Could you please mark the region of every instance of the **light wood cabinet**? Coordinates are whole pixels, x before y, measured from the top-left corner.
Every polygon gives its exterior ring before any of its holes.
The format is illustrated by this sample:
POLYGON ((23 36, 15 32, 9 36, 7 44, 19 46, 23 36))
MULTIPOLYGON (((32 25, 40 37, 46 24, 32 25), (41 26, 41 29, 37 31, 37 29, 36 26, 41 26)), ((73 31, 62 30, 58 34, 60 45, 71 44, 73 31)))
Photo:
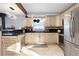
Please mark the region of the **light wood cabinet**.
POLYGON ((50 18, 51 21, 50 22, 51 26, 55 26, 55 16, 54 16, 50 18))
POLYGON ((56 17, 55 15, 55 25, 56 27, 61 26, 62 26, 62 21, 63 19, 61 15, 57 15, 56 17))
POLYGON ((33 39, 32 41, 33 38, 32 33, 27 33, 25 36, 25 44, 29 44, 29 42, 32 43, 33 39))
POLYGON ((42 44, 44 42, 44 38, 45 38, 43 33, 27 33, 25 39, 25 44, 42 44))
POLYGON ((47 44, 57 43, 58 45, 58 33, 46 33, 46 37, 45 42, 47 44))
POLYGON ((45 26, 47 27, 56 25, 55 24, 55 16, 45 16, 45 26))
POLYGON ((18 44, 17 36, 2 36, 2 41, 1 39, 2 47, 2 55, 5 56, 10 56, 19 55, 15 52, 13 51, 16 50, 16 46, 14 46, 17 42, 18 44))
POLYGON ((39 33, 27 33, 25 36, 25 44, 37 44, 39 41, 39 33))
POLYGON ((58 45, 58 33, 27 33, 25 39, 25 43, 28 44, 48 44, 57 43, 58 45))
POLYGON ((31 27, 32 25, 32 18, 25 18, 23 26, 26 27, 31 27))
POLYGON ((40 44, 39 39, 39 33, 32 33, 32 34, 34 38, 33 38, 35 42, 35 44, 40 44))
POLYGON ((39 33, 39 44, 45 44, 46 33, 39 33))
POLYGON ((51 26, 49 24, 49 22, 48 17, 46 15, 45 18, 45 27, 51 26))

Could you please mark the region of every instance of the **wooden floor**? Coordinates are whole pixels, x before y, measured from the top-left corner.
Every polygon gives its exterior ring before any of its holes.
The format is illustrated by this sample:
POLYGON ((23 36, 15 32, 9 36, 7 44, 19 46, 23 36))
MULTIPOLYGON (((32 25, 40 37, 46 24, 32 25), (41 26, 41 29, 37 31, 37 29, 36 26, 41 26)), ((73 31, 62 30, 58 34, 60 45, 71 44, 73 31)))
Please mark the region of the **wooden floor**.
POLYGON ((35 56, 64 56, 64 53, 62 49, 56 44, 51 44, 53 45, 48 45, 44 47, 33 47, 36 45, 28 45, 22 48, 22 52, 24 55, 35 56))

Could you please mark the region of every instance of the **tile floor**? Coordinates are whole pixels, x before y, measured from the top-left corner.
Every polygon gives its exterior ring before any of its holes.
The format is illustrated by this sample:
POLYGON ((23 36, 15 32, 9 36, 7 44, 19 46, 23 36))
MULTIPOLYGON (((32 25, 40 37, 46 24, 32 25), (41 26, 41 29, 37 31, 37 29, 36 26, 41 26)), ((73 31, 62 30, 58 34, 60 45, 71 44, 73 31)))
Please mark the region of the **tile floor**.
POLYGON ((47 47, 33 47, 36 45, 28 45, 22 48, 22 52, 24 55, 33 56, 64 56, 64 51, 56 44, 50 44, 52 45, 47 45, 47 47))
POLYGON ((14 48, 13 47, 17 45, 18 45, 18 43, 15 45, 13 45, 8 48, 8 51, 12 52, 11 51, 16 53, 16 55, 21 56, 64 56, 64 53, 62 49, 56 44, 52 44, 44 46, 40 46, 32 45, 27 45, 23 47, 22 48, 20 52, 19 49, 19 48, 15 50, 13 50, 14 48))

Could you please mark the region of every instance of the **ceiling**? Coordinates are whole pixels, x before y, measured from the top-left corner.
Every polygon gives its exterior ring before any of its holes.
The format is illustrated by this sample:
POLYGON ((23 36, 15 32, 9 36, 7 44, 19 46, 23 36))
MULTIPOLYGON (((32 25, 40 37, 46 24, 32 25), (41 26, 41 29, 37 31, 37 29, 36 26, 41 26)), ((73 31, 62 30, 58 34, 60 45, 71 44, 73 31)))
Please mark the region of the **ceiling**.
POLYGON ((75 3, 21 3, 23 6, 27 11, 28 15, 56 15, 62 12, 74 4, 75 3))
POLYGON ((16 4, 12 3, 0 3, 0 13, 12 14, 11 15, 13 14, 16 15, 24 15, 24 13, 20 10, 16 4), (14 10, 10 9, 11 6, 14 10))
MULTIPOLYGON (((42 15, 40 16, 51 15, 55 15, 59 14, 65 10, 75 4, 73 3, 21 3, 27 12, 27 16, 38 16, 42 15)), ((26 15, 23 13, 24 12, 19 9, 21 8, 17 8, 19 7, 14 3, 0 3, 0 13, 8 13, 6 14, 10 15, 8 14, 13 15, 11 14, 16 15, 26 15), (14 8, 16 10, 11 10, 10 7, 14 8)))

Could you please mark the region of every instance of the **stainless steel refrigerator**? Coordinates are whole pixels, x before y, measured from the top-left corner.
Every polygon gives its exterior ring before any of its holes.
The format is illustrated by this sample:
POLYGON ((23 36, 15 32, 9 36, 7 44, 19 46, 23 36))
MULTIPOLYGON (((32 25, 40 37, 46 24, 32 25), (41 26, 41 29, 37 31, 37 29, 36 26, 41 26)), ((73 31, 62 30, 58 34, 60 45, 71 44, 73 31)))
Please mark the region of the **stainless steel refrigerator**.
POLYGON ((67 56, 79 56, 79 8, 77 8, 75 9, 68 14, 67 13, 64 17, 64 55, 67 56))

